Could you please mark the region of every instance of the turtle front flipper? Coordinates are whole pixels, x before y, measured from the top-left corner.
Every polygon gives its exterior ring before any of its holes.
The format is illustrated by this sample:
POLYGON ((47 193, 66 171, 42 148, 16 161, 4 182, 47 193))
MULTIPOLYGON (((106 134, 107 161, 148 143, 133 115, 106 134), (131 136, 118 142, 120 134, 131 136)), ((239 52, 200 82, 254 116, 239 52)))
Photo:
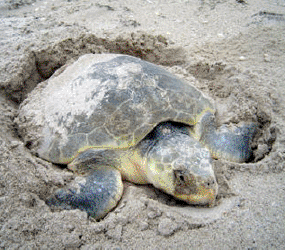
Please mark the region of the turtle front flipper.
POLYGON ((205 113, 197 125, 195 132, 197 132, 200 142, 204 144, 210 151, 213 157, 219 159, 223 159, 235 162, 240 162, 240 163, 249 161, 252 156, 253 152, 251 146, 252 140, 255 135, 257 131, 257 124, 253 123, 245 124, 239 127, 237 127, 232 131, 225 126, 223 126, 217 131, 216 126, 214 115, 209 112, 205 112, 205 113))
POLYGON ((70 210, 71 209, 79 209, 88 213, 88 215, 96 219, 99 219, 103 217, 112 209, 116 206, 122 195, 123 191, 123 185, 120 172, 113 167, 105 166, 100 166, 91 171, 87 177, 76 177, 73 183, 67 188, 58 189, 54 194, 50 196, 46 202, 50 206, 56 208, 60 207, 61 208, 70 210))

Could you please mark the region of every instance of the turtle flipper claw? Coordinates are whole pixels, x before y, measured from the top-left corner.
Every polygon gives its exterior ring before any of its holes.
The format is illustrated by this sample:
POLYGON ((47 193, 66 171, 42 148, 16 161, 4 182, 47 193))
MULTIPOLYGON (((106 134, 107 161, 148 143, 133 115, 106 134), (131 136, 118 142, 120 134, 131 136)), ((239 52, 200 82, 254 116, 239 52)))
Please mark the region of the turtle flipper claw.
POLYGON ((82 177, 80 177, 81 183, 79 183, 78 179, 75 179, 75 183, 72 183, 73 187, 59 189, 47 199, 46 203, 50 206, 54 208, 71 209, 79 209, 88 213, 88 215, 96 219, 99 219, 105 216, 110 210, 116 206, 122 195, 123 190, 123 186, 121 178, 119 171, 111 167, 99 167, 94 170, 89 176, 85 178, 85 184, 82 184, 82 177))

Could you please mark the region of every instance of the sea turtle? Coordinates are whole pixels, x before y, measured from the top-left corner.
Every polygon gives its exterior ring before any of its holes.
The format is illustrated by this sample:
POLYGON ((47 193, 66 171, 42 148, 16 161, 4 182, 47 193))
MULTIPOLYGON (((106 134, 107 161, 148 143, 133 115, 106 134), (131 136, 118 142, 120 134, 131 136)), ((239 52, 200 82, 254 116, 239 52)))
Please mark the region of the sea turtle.
POLYGON ((61 73, 59 73, 37 86, 20 105, 17 122, 20 135, 34 154, 48 161, 58 164, 68 164, 68 168, 79 174, 68 188, 59 189, 47 199, 47 205, 69 209, 80 209, 97 219, 101 218, 116 206, 122 195, 123 189, 122 178, 131 182, 141 184, 149 183, 171 195, 190 204, 213 205, 218 191, 218 187, 212 166, 211 155, 216 158, 220 157, 237 162, 246 162, 252 153, 250 144, 257 128, 254 123, 244 124, 233 131, 227 129, 217 130, 214 117, 215 110, 212 101, 189 83, 176 77, 161 67, 132 56, 113 54, 88 54, 81 57, 61 73))

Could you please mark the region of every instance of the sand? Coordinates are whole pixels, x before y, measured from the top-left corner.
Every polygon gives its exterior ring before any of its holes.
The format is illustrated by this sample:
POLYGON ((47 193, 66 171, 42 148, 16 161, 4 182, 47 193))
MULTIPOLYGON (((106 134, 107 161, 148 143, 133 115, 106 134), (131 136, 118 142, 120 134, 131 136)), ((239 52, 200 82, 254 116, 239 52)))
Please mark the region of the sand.
POLYGON ((284 169, 285 147, 284 125, 285 111, 285 3, 280 0, 253 0, 248 2, 231 0, 195 0, 160 1, 156 0, 94 1, 71 1, 1 0, 0 4, 1 24, 0 41, 1 45, 0 72, 0 218, 0 249, 283 249, 285 244, 285 198, 284 169), (77 210, 69 211, 52 211, 45 203, 45 199, 52 191, 69 183, 75 177, 63 167, 59 167, 33 156, 19 137, 14 121, 19 105, 37 84, 62 70, 61 66, 71 63, 81 54, 102 52, 130 54, 161 65, 173 73, 189 81, 215 101, 217 109, 217 124, 235 124, 254 121, 260 125, 258 137, 253 144, 255 157, 252 162, 240 164, 219 160, 214 161, 215 171, 220 188, 216 207, 193 207, 177 201, 150 186, 140 186, 125 182, 124 195, 118 206, 102 220, 97 222, 87 217, 86 213, 77 210))

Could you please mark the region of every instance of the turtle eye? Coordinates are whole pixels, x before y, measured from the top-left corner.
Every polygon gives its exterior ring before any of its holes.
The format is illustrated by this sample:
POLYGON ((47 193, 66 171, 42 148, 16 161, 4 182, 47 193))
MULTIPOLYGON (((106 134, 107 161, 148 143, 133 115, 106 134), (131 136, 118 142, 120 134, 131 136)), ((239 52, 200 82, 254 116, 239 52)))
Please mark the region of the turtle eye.
POLYGON ((184 176, 182 175, 180 175, 179 178, 182 182, 186 181, 184 180, 184 176))
POLYGON ((194 179, 194 176, 184 170, 174 170, 174 174, 175 178, 174 181, 175 193, 180 194, 188 195, 197 193, 197 185, 194 179))
POLYGON ((185 182, 185 179, 183 171, 179 170, 174 170, 174 175, 177 180, 181 182, 185 182))

